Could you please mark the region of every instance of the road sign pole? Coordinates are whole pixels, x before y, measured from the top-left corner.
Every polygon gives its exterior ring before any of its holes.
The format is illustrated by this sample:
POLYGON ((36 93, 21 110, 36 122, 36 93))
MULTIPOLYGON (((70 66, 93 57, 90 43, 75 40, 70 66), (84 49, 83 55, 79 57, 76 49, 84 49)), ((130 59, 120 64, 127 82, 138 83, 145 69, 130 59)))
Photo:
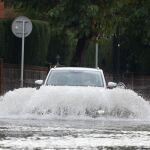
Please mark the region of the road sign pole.
POLYGON ((24 33, 25 29, 24 31, 25 26, 25 22, 23 19, 22 24, 23 24, 22 29, 22 51, 21 64, 21 89, 23 86, 23 82, 24 68, 24 38, 25 40, 24 36, 25 38, 24 33))
POLYGON ((12 29, 13 34, 17 37, 20 38, 22 38, 22 45, 21 60, 21 71, 20 84, 21 89, 24 85, 24 47, 25 43, 24 45, 25 37, 26 37, 31 33, 32 29, 32 23, 29 18, 28 18, 24 16, 20 16, 16 18, 13 22, 11 27, 12 29))
POLYGON ((98 43, 96 43, 96 47, 95 58, 95 66, 97 69, 98 65, 98 43))

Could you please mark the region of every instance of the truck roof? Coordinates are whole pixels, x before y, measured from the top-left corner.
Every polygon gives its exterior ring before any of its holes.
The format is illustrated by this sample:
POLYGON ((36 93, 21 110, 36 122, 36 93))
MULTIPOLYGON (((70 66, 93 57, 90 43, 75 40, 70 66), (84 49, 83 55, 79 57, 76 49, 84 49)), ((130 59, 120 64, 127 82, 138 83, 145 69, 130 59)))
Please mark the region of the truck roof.
POLYGON ((54 67, 56 68, 52 68, 52 70, 76 70, 89 71, 102 71, 102 69, 97 68, 93 68, 79 67, 54 67))

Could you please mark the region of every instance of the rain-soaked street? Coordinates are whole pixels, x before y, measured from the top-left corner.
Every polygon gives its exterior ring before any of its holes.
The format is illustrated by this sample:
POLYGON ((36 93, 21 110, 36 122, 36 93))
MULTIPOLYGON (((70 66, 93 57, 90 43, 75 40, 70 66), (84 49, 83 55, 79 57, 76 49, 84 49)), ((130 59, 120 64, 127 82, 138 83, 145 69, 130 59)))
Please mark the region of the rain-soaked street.
POLYGON ((14 119, 0 119, 0 134, 1 138, 0 143, 0 149, 14 149, 12 150, 21 149, 78 149, 82 149, 86 150, 91 149, 91 150, 96 149, 112 150, 121 149, 139 150, 144 149, 150 149, 150 141, 149 143, 150 135, 150 121, 124 119, 126 120, 110 119, 112 120, 104 119, 70 119, 65 120, 61 119, 22 119, 16 118, 14 119))
POLYGON ((39 91, 34 88, 27 88, 17 89, 13 91, 10 91, 0 98, 1 99, 0 112, 0 149, 33 149, 37 150, 44 149, 84 149, 82 150, 95 149, 114 150, 118 149, 133 150, 150 149, 150 104, 140 96, 132 90, 116 88, 112 90, 106 89, 101 89, 93 87, 81 88, 83 87, 41 87, 39 91))

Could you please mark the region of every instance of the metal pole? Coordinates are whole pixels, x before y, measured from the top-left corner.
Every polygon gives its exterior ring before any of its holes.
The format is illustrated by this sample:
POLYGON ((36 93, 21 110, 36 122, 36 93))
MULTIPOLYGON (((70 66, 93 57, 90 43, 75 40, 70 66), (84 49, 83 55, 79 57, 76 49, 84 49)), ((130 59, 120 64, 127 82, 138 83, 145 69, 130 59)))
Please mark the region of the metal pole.
POLYGON ((95 66, 97 69, 98 65, 98 41, 97 43, 98 38, 97 36, 96 40, 96 44, 95 55, 95 66))
POLYGON ((25 25, 25 21, 23 19, 23 23, 22 21, 23 25, 22 30, 22 51, 21 64, 21 89, 23 86, 23 78, 24 64, 24 31, 25 25))

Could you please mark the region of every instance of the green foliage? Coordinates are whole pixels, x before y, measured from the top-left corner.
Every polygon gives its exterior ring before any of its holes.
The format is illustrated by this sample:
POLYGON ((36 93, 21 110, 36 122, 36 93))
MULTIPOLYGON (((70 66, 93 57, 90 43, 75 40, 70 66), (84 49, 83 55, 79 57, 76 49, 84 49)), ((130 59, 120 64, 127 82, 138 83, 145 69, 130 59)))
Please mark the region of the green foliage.
POLYGON ((112 40, 110 39, 106 39, 108 40, 103 41, 103 43, 100 43, 99 48, 99 66, 104 69, 104 71, 111 73, 112 71, 113 64, 112 61, 112 40))
POLYGON ((30 36, 28 37, 27 38, 25 44, 26 44, 25 47, 25 54, 26 58, 25 61, 27 64, 31 64, 40 65, 46 64, 47 60, 47 54, 49 42, 50 35, 48 23, 40 21, 34 20, 32 21, 33 25, 33 30, 30 36))
POLYGON ((129 10, 125 13, 125 18, 119 28, 120 28, 119 33, 118 31, 119 42, 121 46, 120 47, 123 54, 122 55, 122 59, 124 62, 122 61, 121 64, 126 63, 124 64, 129 64, 130 66, 131 71, 138 73, 143 72, 141 73, 150 74, 150 69, 149 71, 150 65, 150 18, 150 5, 149 0, 145 0, 143 1, 134 1, 129 5, 130 7, 131 8, 127 7, 129 10))
POLYGON ((17 12, 18 11, 25 14, 31 18, 35 19, 48 20, 53 27, 54 28, 58 28, 62 31, 63 30, 69 30, 75 33, 78 38, 82 36, 87 35, 85 36, 96 37, 99 33, 100 37, 109 35, 113 33, 118 21, 117 21, 120 16, 116 14, 118 7, 120 8, 125 2, 122 0, 113 1, 107 0, 84 0, 80 1, 76 0, 69 1, 71 0, 57 0, 59 1, 54 0, 48 1, 50 0, 31 0, 33 1, 28 0, 24 1, 25 0, 5 0, 6 4, 9 8, 11 4, 12 7, 13 5, 17 12))
POLYGON ((74 49, 76 42, 76 40, 74 40, 74 35, 72 35, 69 31, 64 33, 63 32, 59 32, 54 30, 52 30, 50 31, 51 35, 50 33, 49 49, 48 47, 47 61, 52 64, 56 64, 56 58, 58 54, 60 57, 60 58, 59 62, 64 65, 67 66, 65 65, 69 66, 71 63, 71 62, 73 55, 74 49))
POLYGON ((88 42, 88 43, 85 48, 82 55, 82 60, 81 65, 84 66, 91 67, 95 67, 95 43, 91 42, 88 42))
POLYGON ((0 41, 3 41, 0 44, 0 57, 4 58, 6 61, 7 62, 12 62, 16 63, 18 60, 19 59, 18 56, 20 53, 18 50, 19 46, 21 47, 20 42, 20 40, 15 37, 14 36, 11 31, 11 25, 12 19, 5 19, 0 21, 0 41))
MULTIPOLYGON (((57 54, 59 54, 61 58, 61 62, 64 64, 70 65, 73 57, 78 57, 79 54, 81 58, 81 66, 94 66, 95 51, 95 47, 96 37, 99 36, 100 52, 99 51, 100 64, 103 68, 107 70, 111 70, 112 66, 112 62, 111 58, 112 52, 111 43, 108 39, 108 43, 103 43, 104 40, 109 38, 115 34, 120 45, 118 53, 119 58, 120 62, 120 68, 123 73, 126 69, 126 65, 130 64, 130 71, 137 72, 150 73, 149 69, 150 67, 150 4, 149 0, 82 0, 31 0, 5 0, 5 4, 9 7, 13 6, 17 12, 20 12, 20 14, 25 14, 33 19, 37 19, 46 20, 49 22, 50 29, 50 41, 47 59, 48 62, 56 63, 55 59, 57 54), (86 40, 81 45, 79 41, 82 39, 86 40)), ((0 45, 0 49, 8 49, 7 47, 14 47, 16 52, 18 48, 15 45, 16 38, 12 44, 0 45)), ((11 34, 8 38, 7 36, 8 32, 7 30, 2 30, 0 36, 4 37, 3 41, 10 41, 11 34)), ((41 53, 36 53, 35 55, 36 59, 40 59, 38 63, 42 63, 42 60, 45 56, 40 57, 41 53)), ((40 35, 42 31, 39 28, 35 27, 39 32, 39 36, 32 34, 38 39, 44 35, 40 35)), ((12 58, 10 51, 5 51, 5 56, 9 57, 10 60, 12 58)), ((26 42, 28 46, 34 44, 27 38, 26 42)), ((29 50, 27 52, 29 56, 33 56, 29 50)), ((1 55, 4 55, 4 51, 1 50, 1 55)), ((0 29, 4 26, 0 23, 0 29)), ((20 42, 18 38, 16 43, 20 42)), ((115 49, 118 49, 117 44, 115 49)), ((33 46, 35 50, 36 46, 33 46)), ((20 57, 16 55, 15 57, 20 57)), ((26 61, 29 63, 29 60, 26 61)))
MULTIPOLYGON (((97 1, 89 0, 85 0, 79 1, 75 0, 69 1, 71 0, 57 0, 59 1, 51 0, 52 1, 46 0, 31 0, 33 1, 25 0, 27 1, 19 0, 10 1, 10 2, 14 7, 16 10, 26 14, 32 18, 39 18, 43 20, 47 19, 48 20, 53 31, 55 31, 60 32, 52 35, 57 35, 57 40, 59 35, 63 37, 59 37, 65 39, 65 42, 68 41, 70 42, 70 38, 73 42, 72 41, 71 43, 76 43, 76 45, 69 47, 70 43, 66 43, 69 46, 64 46, 63 43, 61 44, 64 48, 68 47, 71 55, 67 56, 67 63, 69 63, 72 56, 79 59, 75 59, 81 62, 81 55, 83 55, 83 49, 88 46, 88 41, 92 39, 94 42, 98 34, 101 38, 102 37, 110 36, 114 31, 115 27, 117 23, 113 23, 117 21, 116 16, 115 14, 116 10, 115 8, 119 6, 119 1, 101 0, 95 0, 97 1), (85 40, 86 41, 82 43, 83 45, 79 44, 81 39, 85 40), (67 36, 64 38, 63 34, 67 36), (72 36, 69 35, 74 35, 72 36)), ((7 1, 6 5, 9 6, 9 0, 4 0, 7 1)), ((54 54, 48 53, 55 56, 55 51, 54 54)), ((63 55, 62 58, 64 58, 65 59, 63 55)), ((57 47, 54 48, 58 49, 57 47)))
POLYGON ((86 37, 96 37, 100 32, 100 36, 105 36, 103 35, 111 34, 107 31, 111 31, 107 28, 111 28, 116 25, 111 23, 114 18, 115 20, 115 16, 113 15, 111 7, 115 2, 106 1, 100 0, 102 1, 97 1, 85 0, 79 1, 73 0, 70 2, 69 0, 65 0, 63 1, 59 1, 53 8, 49 9, 49 11, 48 13, 50 17, 50 21, 51 19, 53 21, 55 26, 57 25, 61 27, 63 29, 70 29, 71 31, 76 33, 78 38, 79 38, 86 35, 86 37), (109 22, 109 27, 108 25, 109 22))
POLYGON ((29 0, 4 0, 6 8, 11 8, 13 7, 17 13, 22 15, 23 14, 29 16, 31 17, 29 18, 36 19, 45 20, 45 22, 48 18, 46 17, 48 16, 47 13, 50 8, 56 3, 55 0, 50 0, 52 1, 46 0, 31 0, 33 1, 29 0))
MULTIPOLYGON (((111 72, 112 70, 112 42, 109 38, 109 40, 106 40, 98 44, 98 65, 101 69, 102 67, 104 71, 111 72)), ((95 53, 96 45, 95 43, 90 41, 86 46, 83 53, 82 58, 82 66, 93 67, 95 67, 95 53)))

